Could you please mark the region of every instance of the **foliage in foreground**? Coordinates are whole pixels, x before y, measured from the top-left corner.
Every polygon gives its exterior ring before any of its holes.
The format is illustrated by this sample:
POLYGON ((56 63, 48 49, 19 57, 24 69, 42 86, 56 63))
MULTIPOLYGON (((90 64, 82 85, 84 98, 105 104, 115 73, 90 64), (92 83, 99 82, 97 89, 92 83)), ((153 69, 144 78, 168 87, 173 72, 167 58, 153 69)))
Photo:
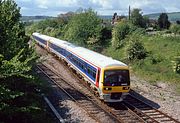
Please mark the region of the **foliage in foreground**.
POLYGON ((6 123, 42 123, 47 122, 51 123, 53 120, 48 116, 51 115, 47 113, 45 105, 43 99, 37 94, 36 89, 40 87, 40 83, 37 83, 39 80, 35 79, 34 80, 36 83, 34 82, 30 79, 26 79, 22 77, 21 77, 11 76, 13 77, 9 77, 6 79, 0 79, 1 82, 0 87, 0 116, 1 122, 6 123))
POLYGON ((35 91, 39 84, 32 81, 36 81, 35 80, 31 73, 33 69, 31 69, 34 64, 37 57, 35 53, 33 47, 28 46, 29 37, 25 35, 25 29, 23 25, 20 21, 20 10, 15 2, 11 0, 0 0, 0 47, 1 45, 0 52, 0 118, 0 122, 7 123, 21 123, 44 122, 49 121, 48 117, 41 99, 35 91), (45 116, 47 120, 43 120, 45 116))
POLYGON ((5 1, 0 1, 0 9, 1 13, 0 18, 0 25, 2 33, 0 33, 0 46, 1 44, 0 53, 0 79, 4 79, 13 76, 20 76, 24 77, 28 76, 27 74, 31 69, 31 67, 35 61, 37 57, 36 56, 33 47, 28 46, 29 37, 25 35, 25 30, 23 24, 19 22, 20 14, 20 10, 17 6, 15 2, 11 0, 3 0, 5 1))

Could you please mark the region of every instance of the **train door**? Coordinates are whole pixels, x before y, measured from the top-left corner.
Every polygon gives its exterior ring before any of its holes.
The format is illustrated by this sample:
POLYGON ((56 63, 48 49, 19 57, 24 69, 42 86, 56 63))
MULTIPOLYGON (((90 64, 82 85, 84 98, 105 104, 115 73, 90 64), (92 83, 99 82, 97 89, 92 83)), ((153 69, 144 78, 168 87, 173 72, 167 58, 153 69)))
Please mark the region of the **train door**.
POLYGON ((96 86, 99 87, 100 74, 100 69, 97 69, 96 78, 96 86))

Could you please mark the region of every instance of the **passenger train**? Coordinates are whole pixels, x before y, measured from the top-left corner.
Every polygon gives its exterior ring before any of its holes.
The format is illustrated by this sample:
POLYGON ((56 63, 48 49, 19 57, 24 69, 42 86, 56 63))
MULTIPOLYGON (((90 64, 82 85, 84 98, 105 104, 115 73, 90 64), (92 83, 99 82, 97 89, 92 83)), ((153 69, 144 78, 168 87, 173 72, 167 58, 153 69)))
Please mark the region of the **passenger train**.
POLYGON ((73 44, 66 41, 57 39, 49 36, 43 35, 39 33, 33 33, 33 37, 38 44, 47 49, 51 52, 55 54, 59 57, 64 60, 74 69, 89 83, 92 88, 92 91, 96 92, 98 94, 99 98, 105 102, 118 102, 123 100, 128 93, 130 89, 130 80, 129 69, 127 65, 119 61, 115 60, 111 58, 98 53, 82 47, 74 45, 73 44))

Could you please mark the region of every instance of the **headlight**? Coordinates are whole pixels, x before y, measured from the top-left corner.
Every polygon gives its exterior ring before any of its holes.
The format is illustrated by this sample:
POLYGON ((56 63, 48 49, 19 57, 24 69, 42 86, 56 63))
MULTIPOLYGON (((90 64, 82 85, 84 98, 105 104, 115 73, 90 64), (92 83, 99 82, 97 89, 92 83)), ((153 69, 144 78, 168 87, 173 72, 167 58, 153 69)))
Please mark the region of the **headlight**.
POLYGON ((106 87, 103 89, 108 91, 113 89, 110 87, 106 87))
POLYGON ((130 87, 123 87, 123 90, 129 90, 130 87))

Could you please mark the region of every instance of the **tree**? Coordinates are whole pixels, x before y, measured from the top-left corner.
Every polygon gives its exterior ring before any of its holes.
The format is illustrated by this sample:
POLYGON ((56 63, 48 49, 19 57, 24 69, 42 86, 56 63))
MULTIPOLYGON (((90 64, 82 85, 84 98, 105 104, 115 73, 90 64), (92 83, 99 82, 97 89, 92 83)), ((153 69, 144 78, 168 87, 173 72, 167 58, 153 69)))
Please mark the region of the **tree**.
POLYGON ((113 17, 112 18, 113 21, 117 16, 117 13, 114 13, 113 17))
POLYGON ((92 42, 89 44, 100 42, 102 26, 101 25, 101 20, 97 15, 92 9, 89 9, 82 13, 75 14, 71 19, 68 24, 65 30, 64 39, 69 41, 78 45, 85 46, 89 43, 88 41, 92 42), (95 41, 92 40, 95 39, 95 41))
POLYGON ((131 13, 131 21, 133 25, 144 28, 146 25, 145 19, 143 18, 142 13, 139 12, 142 10, 138 9, 133 9, 131 13))
POLYGON ((120 22, 114 26, 112 33, 112 46, 117 49, 118 48, 122 46, 123 46, 124 40, 122 39, 125 39, 126 35, 129 33, 130 29, 130 28, 127 22, 120 22))
MULTIPOLYGON (((0 44, 1 48, 0 49, 0 54, 2 54, 3 55, 5 59, 9 60, 10 59, 19 52, 22 48, 27 49, 29 49, 28 47, 29 36, 28 38, 25 34, 25 29, 22 23, 20 23, 20 8, 18 7, 17 6, 14 1, 10 0, 3 0, 5 1, 0 1, 0 14, 1 12, 0 19, 0 44)), ((24 51, 27 52, 26 50, 24 51)))
MULTIPOLYGON (((29 47, 28 43, 29 39, 29 37, 25 35, 25 30, 24 26, 20 21, 20 17, 21 17, 20 13, 20 9, 14 1, 10 0, 3 0, 5 1, 0 1, 0 13, 1 11, 0 20, 0 32, 1 30, 0 37, 0 43, 1 47, 0 49, 0 53, 3 57, 3 60, 5 60, 1 63, 9 63, 4 61, 12 61, 13 57, 14 57, 19 54, 20 54, 18 58, 17 56, 15 60, 13 61, 18 61, 17 66, 22 63, 23 64, 27 64, 27 66, 31 64, 29 62, 33 61, 34 58, 35 60, 35 56, 31 54, 34 54, 34 50, 33 49, 29 47), (29 57, 31 60, 30 60, 27 62, 26 61, 29 57), (32 56, 32 59, 31 58, 32 56)), ((18 67, 19 71, 23 72, 23 68, 19 68, 18 67)), ((1 70, 1 75, 2 73, 2 69, 1 70)), ((17 62, 13 62, 15 63, 17 62)), ((0 67, 2 68, 2 66, 0 67)), ((13 73, 13 70, 12 71, 13 73)))
MULTIPOLYGON (((22 122, 23 120, 19 120, 23 117, 28 117, 27 114, 33 110, 29 108, 33 105, 30 102, 28 105, 28 100, 24 98, 27 94, 29 87, 27 83, 32 81, 32 77, 29 73, 33 64, 36 59, 36 55, 33 48, 28 45, 29 37, 25 35, 25 30, 24 26, 20 21, 20 9, 14 1, 10 0, 0 0, 0 47, 0 101, 0 116, 1 122, 5 123, 8 122, 8 123, 15 122, 22 122), (18 83, 22 83, 20 84, 18 86, 18 83), (17 101, 20 99, 22 101, 17 101)), ((33 90, 33 89, 29 90, 32 94, 33 90)), ((36 109, 32 111, 37 111, 36 109)), ((32 121, 28 120, 30 121, 28 122, 34 122, 32 121)), ((37 102, 32 102, 35 103, 37 102)))
POLYGON ((161 13, 158 19, 158 25, 160 29, 169 29, 170 25, 170 23, 168 19, 168 15, 165 13, 161 13))

